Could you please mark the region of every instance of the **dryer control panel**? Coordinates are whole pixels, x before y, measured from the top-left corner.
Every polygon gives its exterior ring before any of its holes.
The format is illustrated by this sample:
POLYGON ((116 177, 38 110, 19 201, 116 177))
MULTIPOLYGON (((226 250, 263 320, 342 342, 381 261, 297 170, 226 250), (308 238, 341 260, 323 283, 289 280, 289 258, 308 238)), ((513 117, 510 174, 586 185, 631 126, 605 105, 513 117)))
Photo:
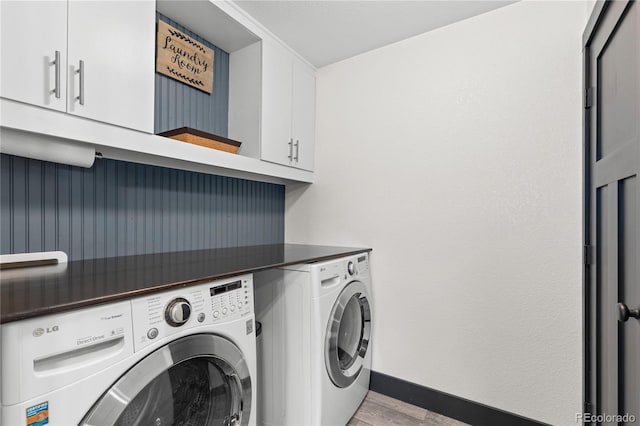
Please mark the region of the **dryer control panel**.
POLYGON ((363 276, 367 276, 369 272, 369 260, 368 253, 362 253, 362 254, 331 261, 314 264, 312 268, 317 271, 317 277, 323 284, 337 278, 345 280, 349 280, 363 276))
POLYGON ((134 346, 137 351, 166 337, 194 327, 220 323, 235 320, 254 313, 253 302, 253 282, 252 275, 248 274, 228 279, 215 281, 139 298, 132 300, 132 312, 134 335, 134 346))
POLYGON ((368 253, 363 253, 363 254, 356 256, 354 260, 357 264, 357 268, 356 270, 358 274, 367 274, 369 271, 369 264, 368 253))

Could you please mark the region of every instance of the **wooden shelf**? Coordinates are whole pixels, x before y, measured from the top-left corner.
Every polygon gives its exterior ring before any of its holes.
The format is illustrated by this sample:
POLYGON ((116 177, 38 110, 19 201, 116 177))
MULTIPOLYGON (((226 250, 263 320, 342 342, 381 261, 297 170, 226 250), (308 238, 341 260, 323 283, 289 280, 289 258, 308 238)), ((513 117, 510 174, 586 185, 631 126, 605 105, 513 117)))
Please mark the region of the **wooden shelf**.
POLYGON ((157 135, 188 143, 206 147, 211 149, 215 149, 236 154, 241 146, 241 142, 236 141, 217 135, 188 127, 183 127, 159 133, 157 135))

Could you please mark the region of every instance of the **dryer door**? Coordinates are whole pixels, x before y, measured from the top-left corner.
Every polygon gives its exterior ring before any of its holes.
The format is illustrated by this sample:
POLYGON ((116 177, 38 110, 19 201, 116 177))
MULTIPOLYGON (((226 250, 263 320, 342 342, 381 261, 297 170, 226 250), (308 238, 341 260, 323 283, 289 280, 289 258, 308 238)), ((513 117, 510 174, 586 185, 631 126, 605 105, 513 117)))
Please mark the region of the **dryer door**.
POLYGON ((342 388, 346 387, 355 381, 362 370, 370 339, 371 329, 371 313, 367 290, 363 283, 358 281, 353 281, 344 288, 338 298, 329 317, 325 346, 325 361, 328 374, 335 385, 342 388))
POLYGON ((249 422, 252 395, 249 371, 241 351, 228 340, 216 335, 202 334, 189 336, 176 340, 157 350, 142 360, 121 377, 98 401, 80 424, 98 426, 186 425, 211 426, 245 425, 249 422))

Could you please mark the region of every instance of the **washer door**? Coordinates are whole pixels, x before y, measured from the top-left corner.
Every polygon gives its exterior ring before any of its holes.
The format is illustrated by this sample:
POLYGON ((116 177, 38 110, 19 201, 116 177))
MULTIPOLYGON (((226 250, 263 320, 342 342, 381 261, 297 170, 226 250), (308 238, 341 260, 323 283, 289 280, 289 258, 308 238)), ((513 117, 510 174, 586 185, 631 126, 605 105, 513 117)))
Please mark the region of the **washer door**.
POLYGON ((160 426, 178 425, 187 426, 248 425, 251 406, 251 381, 248 367, 240 350, 228 340, 216 335, 204 334, 188 336, 172 342, 150 354, 127 372, 102 396, 79 425, 104 426, 108 425, 119 426, 147 425, 160 426))
POLYGON ((348 386, 356 380, 362 369, 370 338, 371 328, 371 315, 367 292, 363 282, 353 281, 343 289, 330 314, 325 345, 325 361, 328 374, 334 384, 339 387, 343 388, 348 386))

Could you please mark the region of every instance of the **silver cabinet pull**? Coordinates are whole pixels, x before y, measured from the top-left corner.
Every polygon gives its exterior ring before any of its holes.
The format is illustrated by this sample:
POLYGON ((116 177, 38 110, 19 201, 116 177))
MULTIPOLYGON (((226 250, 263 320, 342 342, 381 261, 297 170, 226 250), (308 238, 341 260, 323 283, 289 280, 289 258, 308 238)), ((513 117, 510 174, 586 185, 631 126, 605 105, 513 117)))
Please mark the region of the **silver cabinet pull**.
POLYGON ((61 84, 60 80, 61 76, 60 70, 61 72, 60 57, 60 51, 55 50, 55 55, 54 63, 55 67, 55 86, 52 92, 54 93, 56 98, 60 99, 60 88, 61 84))
POLYGON ((79 64, 79 68, 77 72, 79 75, 79 96, 75 99, 79 100, 80 105, 84 105, 84 78, 85 74, 84 69, 84 61, 80 59, 79 64))
POLYGON ((297 163, 299 160, 299 140, 296 140, 295 146, 296 150, 296 153, 294 158, 297 163))
POLYGON ((289 153, 288 158, 291 162, 293 159, 293 139, 292 137, 288 143, 289 147, 289 153))

